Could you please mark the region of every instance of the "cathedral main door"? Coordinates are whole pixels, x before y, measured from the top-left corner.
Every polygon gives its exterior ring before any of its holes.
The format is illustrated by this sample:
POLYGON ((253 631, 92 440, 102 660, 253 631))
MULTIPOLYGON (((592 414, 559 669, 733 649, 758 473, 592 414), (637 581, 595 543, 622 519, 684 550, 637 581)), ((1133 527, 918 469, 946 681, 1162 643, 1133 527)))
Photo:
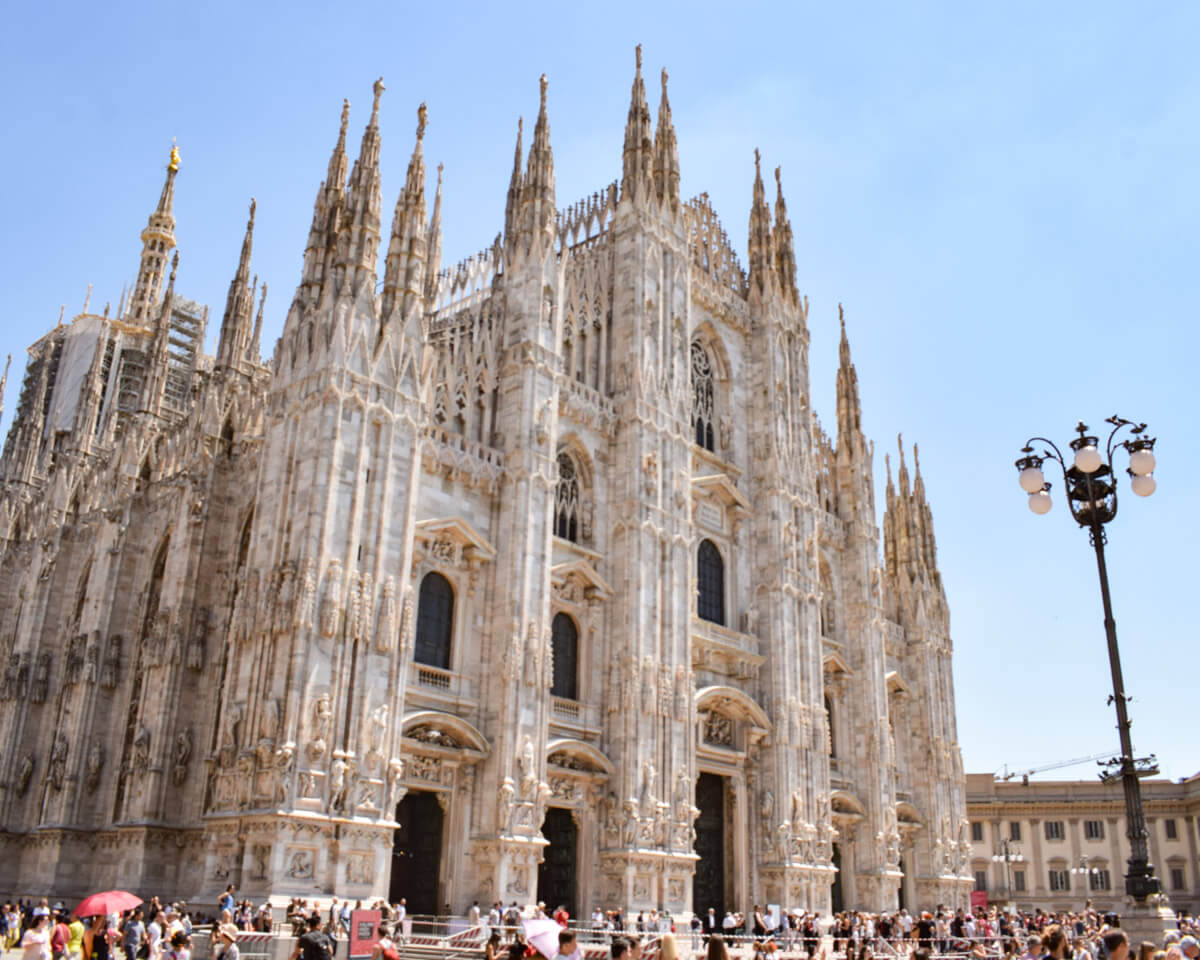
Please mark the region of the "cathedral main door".
POLYGON ((833 844, 832 863, 836 871, 831 889, 831 910, 834 914, 844 911, 844 892, 842 876, 842 869, 841 846, 838 842, 833 844))
POLYGON ((578 917, 576 898, 576 871, 578 844, 578 829, 570 812, 565 809, 552 807, 547 809, 542 832, 549 845, 543 852, 543 860, 538 869, 538 899, 546 903, 548 910, 552 911, 564 905, 572 918, 578 917))
POLYGON ((703 917, 710 907, 714 909, 718 920, 725 914, 725 778, 711 773, 701 773, 698 778, 695 793, 695 805, 701 811, 695 822, 696 837, 695 851, 698 856, 693 883, 693 911, 703 917))
POLYGON ((408 915, 436 915, 442 906, 439 897, 439 884, 444 814, 435 792, 415 791, 407 793, 397 808, 396 819, 399 825, 395 830, 389 891, 390 903, 397 903, 404 897, 408 915))

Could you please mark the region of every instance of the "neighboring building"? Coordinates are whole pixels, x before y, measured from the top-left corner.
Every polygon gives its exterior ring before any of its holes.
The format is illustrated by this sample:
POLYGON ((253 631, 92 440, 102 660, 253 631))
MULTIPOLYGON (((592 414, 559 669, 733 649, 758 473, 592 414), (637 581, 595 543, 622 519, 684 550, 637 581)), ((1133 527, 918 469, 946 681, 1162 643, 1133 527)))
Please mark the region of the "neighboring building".
MULTIPOLYGON (((987 890, 990 903, 1013 903, 1020 909, 1075 910, 1090 899, 1098 909, 1120 911, 1124 903, 1124 875, 1129 854, 1123 791, 1120 783, 1106 784, 1099 781, 1001 781, 988 774, 967 775, 967 802, 972 844, 971 870, 976 890, 987 890), (1019 855, 1021 859, 1007 864, 993 861, 993 856, 1004 856, 1006 841, 1010 859, 1019 855)), ((1150 861, 1174 910, 1200 913, 1200 851, 1197 844, 1197 820, 1200 816, 1200 777, 1199 773, 1183 781, 1142 780, 1141 788, 1149 839, 1150 861)))
POLYGON ((346 153, 348 105, 316 204, 300 282, 270 365, 261 362, 250 270, 253 208, 213 358, 200 355, 206 312, 162 287, 172 246, 176 157, 143 240, 142 266, 128 307, 62 324, 35 345, 1 464, 0 638, 8 659, 0 694, 0 856, 20 889, 65 896, 116 885, 208 902, 231 881, 244 896, 406 896, 413 913, 498 899, 672 910, 748 908, 753 900, 823 909, 967 902, 969 842, 952 681, 949 618, 919 464, 888 481, 881 543, 855 371, 842 325, 834 439, 822 431, 810 406, 808 304, 798 291, 791 230, 780 185, 772 217, 756 156, 745 272, 704 194, 684 203, 665 75, 656 129, 646 102, 639 53, 619 181, 562 210, 556 206, 545 84, 527 161, 519 135, 501 236, 482 253, 441 272, 441 167, 431 221, 425 218, 424 106, 389 238, 381 234, 379 85, 354 170, 346 153))

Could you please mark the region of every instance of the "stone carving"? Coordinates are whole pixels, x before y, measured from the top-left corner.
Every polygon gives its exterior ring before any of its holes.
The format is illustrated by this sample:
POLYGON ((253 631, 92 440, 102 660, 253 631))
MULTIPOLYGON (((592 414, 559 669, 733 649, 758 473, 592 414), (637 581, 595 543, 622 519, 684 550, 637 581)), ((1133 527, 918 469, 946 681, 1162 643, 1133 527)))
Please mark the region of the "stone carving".
POLYGON ((61 791, 64 785, 66 773, 66 765, 69 746, 68 740, 64 734, 59 733, 54 736, 48 766, 47 779, 52 788, 57 791, 61 791))
POLYGON ((218 762, 223 767, 229 767, 233 765, 241 738, 241 727, 244 714, 244 709, 240 703, 231 703, 223 712, 223 724, 220 745, 218 752, 218 762))
POLYGON ((398 615, 395 577, 389 576, 384 583, 382 591, 381 607, 375 634, 375 647, 377 652, 385 654, 391 652, 397 636, 397 619, 398 615))
POLYGON ((537 783, 537 775, 535 767, 534 749, 530 736, 525 736, 518 758, 518 765, 520 773, 520 783, 521 797, 526 798, 532 797, 537 783))
POLYGON ((275 792, 276 803, 281 806, 286 806, 289 799, 295 759, 295 745, 290 742, 285 744, 276 750, 274 761, 275 771, 275 792))
POLYGON ((400 632, 400 653, 402 658, 407 656, 412 648, 414 625, 414 612, 413 589, 411 584, 405 586, 401 613, 400 632))
POLYGON ((774 810, 774 793, 769 789, 764 789, 762 793, 759 814, 764 822, 769 821, 773 814, 774 810))
POLYGON ((388 724, 388 717, 389 709, 387 703, 382 703, 372 711, 367 720, 365 738, 367 748, 365 758, 366 771, 372 775, 377 775, 381 772, 384 758, 383 753, 383 746, 388 724))
POLYGON ((278 730, 280 717, 280 705, 277 697, 267 697, 263 702, 259 717, 259 740, 265 742, 273 742, 278 730))
POLYGON ((82 678, 86 640, 86 636, 80 635, 72 638, 68 646, 65 667, 64 682, 69 685, 74 685, 80 682, 82 678))
POLYGON ((47 651, 43 651, 37 655, 32 682, 30 689, 30 700, 35 703, 42 703, 48 698, 51 661, 51 654, 47 651))
POLYGON ((98 682, 100 674, 98 636, 97 634, 95 642, 89 643, 85 646, 84 657, 83 682, 91 686, 98 682))
POLYGON ((369 587, 369 575, 358 575, 351 572, 349 579, 349 595, 347 603, 347 636, 352 641, 358 641, 365 633, 369 632, 369 627, 364 623, 363 612, 366 602, 365 598, 369 587))
POLYGON ((646 656, 642 662, 642 685, 641 689, 642 703, 642 711, 646 714, 652 714, 655 709, 655 681, 656 669, 652 657, 646 656))
POLYGON ((530 620, 527 626, 525 660, 523 668, 525 684, 531 686, 536 684, 539 671, 540 650, 539 646, 537 624, 530 620))
POLYGON ((404 761, 394 757, 388 764, 387 774, 388 794, 388 810, 395 811, 407 791, 403 785, 404 771, 404 761))
POLYGON ((703 735, 704 742, 712 745, 730 747, 734 747, 734 726, 731 718, 715 710, 706 713, 704 720, 703 735))
POLYGON ((17 681, 20 668, 20 656, 14 653, 9 659, 5 667, 3 682, 0 686, 0 700, 8 701, 17 697, 17 681))
POLYGON ((677 665, 675 671, 675 679, 674 718, 683 722, 687 719, 692 698, 692 679, 689 671, 682 665, 677 665))
POLYGON ((35 762, 32 753, 26 753, 22 758, 18 767, 16 782, 17 792, 19 796, 24 796, 28 790, 34 769, 35 762))
POLYGON ((505 777, 499 788, 499 826, 502 833, 511 834, 513 827, 513 816, 515 805, 515 788, 511 777, 505 777))
POLYGON ((197 613, 196 622, 187 646, 185 664, 188 669, 194 672, 199 672, 203 670, 206 662, 206 639, 209 628, 210 612, 208 608, 202 608, 197 613))
POLYGON ((172 750, 172 758, 171 781, 174 786, 178 787, 182 786, 187 776, 188 764, 190 760, 193 748, 193 739, 190 727, 186 727, 176 735, 172 750))
POLYGON ((332 729, 333 715, 330 696, 326 693, 319 696, 312 707, 311 736, 306 746, 306 750, 310 763, 317 763, 326 754, 332 729))
POLYGON ((327 638, 332 638, 336 632, 341 612, 342 583, 343 577, 342 565, 339 560, 335 559, 330 562, 326 575, 325 590, 321 614, 320 633, 327 638))
POLYGON ((305 849, 292 849, 287 852, 287 876, 293 879, 312 879, 314 872, 314 855, 312 851, 305 849))
POLYGON ((461 744, 455 737, 443 731, 429 725, 418 725, 407 732, 404 736, 422 743, 454 749, 461 748, 461 744))
POLYGON ((330 811, 337 812, 344 810, 347 793, 349 766, 342 757, 336 757, 330 768, 330 782, 328 803, 330 811))
POLYGON ((677 822, 690 824, 699 813, 698 809, 693 804, 693 789, 692 780, 686 770, 681 770, 677 773, 675 783, 674 802, 675 806, 674 815, 677 822))
POLYGON ((116 688, 119 679, 122 639, 121 635, 113 635, 109 640, 107 652, 101 670, 101 686, 105 689, 110 691, 116 688))
POLYGON ((639 799, 640 812, 643 817, 650 817, 655 810, 656 802, 655 790, 657 773, 654 764, 647 759, 641 766, 641 785, 639 799))
POLYGON ((89 794, 95 792, 99 785, 105 760, 105 750, 102 740, 97 737, 92 742, 86 759, 85 774, 85 785, 89 794))
POLYGON ((250 875, 252 880, 267 880, 271 848, 269 844, 254 844, 251 849, 251 862, 250 875))
POLYGON ((143 724, 139 728, 133 741, 133 753, 132 764, 134 770, 143 773, 148 769, 149 765, 151 741, 151 733, 148 727, 143 724))
POLYGON ((346 879, 348 883, 353 884, 369 885, 373 883, 375 878, 375 864, 374 857, 368 853, 348 855, 346 862, 346 879))

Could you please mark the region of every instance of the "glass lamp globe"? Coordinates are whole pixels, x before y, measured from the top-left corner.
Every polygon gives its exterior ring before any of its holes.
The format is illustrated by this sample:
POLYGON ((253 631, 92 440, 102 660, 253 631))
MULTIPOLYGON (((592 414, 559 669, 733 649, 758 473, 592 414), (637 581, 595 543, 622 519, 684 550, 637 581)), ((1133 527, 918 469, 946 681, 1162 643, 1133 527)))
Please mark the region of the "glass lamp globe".
POLYGON ((1029 507, 1031 511, 1038 515, 1043 515, 1049 512, 1052 506, 1052 500, 1048 492, 1043 490, 1030 495, 1029 500, 1029 507))
POLYGON ((1156 479, 1150 474, 1132 476, 1131 487, 1134 493, 1142 497, 1147 497, 1154 493, 1156 489, 1156 479))
POLYGON ((1020 471, 1019 478, 1019 482, 1021 487, 1026 493, 1033 494, 1043 489, 1044 483, 1044 476, 1042 471, 1039 467, 1033 466, 1029 466, 1020 471))
POLYGON ((1132 452, 1130 456, 1130 470, 1137 476, 1144 476, 1150 474, 1155 468, 1156 464, 1156 460, 1152 451, 1148 449, 1140 449, 1132 452))
POLYGON ((1074 461, 1074 466, 1082 472, 1086 474, 1094 473, 1102 464, 1102 459, 1095 445, 1086 445, 1077 450, 1074 461))

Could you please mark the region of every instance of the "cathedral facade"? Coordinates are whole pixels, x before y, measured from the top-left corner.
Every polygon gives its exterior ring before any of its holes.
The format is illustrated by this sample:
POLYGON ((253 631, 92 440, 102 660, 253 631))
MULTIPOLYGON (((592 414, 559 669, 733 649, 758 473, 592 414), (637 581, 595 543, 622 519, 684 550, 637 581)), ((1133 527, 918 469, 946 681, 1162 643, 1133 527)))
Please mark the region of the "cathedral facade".
POLYGON ((129 297, 59 325, 31 346, 18 406, 0 461, 0 853, 18 891, 66 896, 118 886, 208 903, 231 882, 247 897, 406 897, 412 914, 495 900, 688 912, 772 903, 818 910, 964 904, 971 885, 963 771, 956 736, 948 613, 917 456, 888 479, 882 533, 877 525, 871 461, 844 322, 837 378, 836 437, 822 432, 809 396, 809 325, 778 168, 771 206, 756 153, 744 270, 705 194, 684 202, 665 71, 656 122, 648 106, 639 53, 618 180, 572 206, 557 206, 545 78, 529 151, 518 137, 502 232, 482 253, 441 268, 441 166, 428 218, 421 105, 414 149, 386 236, 379 176, 381 81, 353 166, 347 152, 348 106, 316 201, 299 284, 271 360, 261 360, 262 289, 251 278, 254 203, 212 357, 203 352, 209 310, 177 293, 173 202, 179 157, 173 152, 129 297))

